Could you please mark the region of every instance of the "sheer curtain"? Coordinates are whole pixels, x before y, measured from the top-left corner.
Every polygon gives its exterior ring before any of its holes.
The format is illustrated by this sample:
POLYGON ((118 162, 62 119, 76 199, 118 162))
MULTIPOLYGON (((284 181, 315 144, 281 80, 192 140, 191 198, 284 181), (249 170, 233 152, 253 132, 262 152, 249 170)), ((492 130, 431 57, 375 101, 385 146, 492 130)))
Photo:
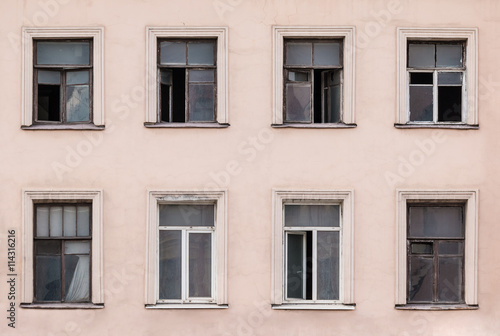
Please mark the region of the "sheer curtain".
POLYGON ((66 301, 81 301, 85 300, 89 298, 89 255, 80 255, 75 270, 69 289, 66 295, 66 301))

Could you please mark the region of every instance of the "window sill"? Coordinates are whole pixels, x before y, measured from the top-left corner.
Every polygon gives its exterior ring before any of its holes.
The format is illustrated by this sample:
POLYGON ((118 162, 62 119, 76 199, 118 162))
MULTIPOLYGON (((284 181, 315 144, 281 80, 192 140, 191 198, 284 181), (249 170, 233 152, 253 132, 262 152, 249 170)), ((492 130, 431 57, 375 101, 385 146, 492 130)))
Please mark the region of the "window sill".
POLYGON ((279 305, 275 304, 272 305, 272 309, 277 310, 355 310, 356 304, 312 304, 314 303, 308 304, 292 304, 288 303, 279 305))
POLYGON ((443 123, 433 124, 435 123, 423 124, 412 123, 400 124, 396 123, 394 124, 395 128, 406 129, 414 128, 419 129, 431 128, 448 129, 458 129, 471 130, 475 130, 479 129, 479 125, 462 124, 450 123, 443 123))
POLYGON ((177 304, 173 304, 157 303, 159 304, 145 305, 146 310, 147 309, 225 309, 229 308, 228 304, 220 304, 222 305, 215 304, 209 303, 211 304, 180 304, 182 303, 177 304))
POLYGON ((40 309, 103 309, 105 304, 82 303, 27 303, 21 303, 20 306, 21 308, 40 309))
POLYGON ((25 126, 25 125, 21 126, 21 129, 26 130, 93 130, 97 131, 104 130, 105 126, 104 125, 84 124, 59 124, 55 125, 51 124, 34 124, 36 125, 25 126))
POLYGON ((147 128, 226 128, 230 126, 228 123, 211 123, 213 122, 207 123, 155 123, 145 122, 144 125, 147 128))
POLYGON ((396 305, 394 309, 401 310, 423 310, 432 311, 453 310, 475 310, 479 309, 479 305, 457 304, 406 304, 404 305, 396 305))
POLYGON ((271 126, 275 128, 312 128, 319 129, 346 128, 353 128, 357 127, 357 124, 334 123, 324 123, 308 124, 290 123, 287 123, 283 124, 272 124, 271 126))

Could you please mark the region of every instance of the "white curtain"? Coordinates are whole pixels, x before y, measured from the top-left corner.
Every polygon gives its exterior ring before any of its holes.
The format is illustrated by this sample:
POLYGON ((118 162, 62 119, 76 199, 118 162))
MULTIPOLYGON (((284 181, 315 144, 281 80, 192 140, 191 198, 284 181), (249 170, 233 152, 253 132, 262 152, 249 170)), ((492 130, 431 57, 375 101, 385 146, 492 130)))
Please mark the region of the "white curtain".
POLYGON ((74 274, 67 294, 66 295, 66 301, 81 301, 85 300, 89 298, 89 255, 81 255, 76 266, 74 274))

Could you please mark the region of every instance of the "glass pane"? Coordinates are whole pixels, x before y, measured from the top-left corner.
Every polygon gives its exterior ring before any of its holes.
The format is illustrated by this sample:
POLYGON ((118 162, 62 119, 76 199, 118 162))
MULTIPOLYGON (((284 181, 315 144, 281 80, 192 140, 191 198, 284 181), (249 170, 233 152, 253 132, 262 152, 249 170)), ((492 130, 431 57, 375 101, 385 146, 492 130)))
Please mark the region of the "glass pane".
POLYGON ((286 44, 286 65, 312 65, 312 43, 298 43, 290 42, 286 44))
POLYGON ((159 299, 181 299, 181 280, 182 276, 181 267, 181 253, 182 249, 181 238, 181 231, 159 230, 159 299))
POLYGON ((340 66, 340 44, 337 42, 332 42, 330 43, 314 43, 314 65, 327 66, 340 66))
POLYGON ((215 42, 204 42, 202 43, 188 42, 188 65, 214 65, 214 50, 215 42))
POLYGON ((65 254, 89 254, 90 252, 90 242, 88 241, 65 241, 64 246, 65 244, 65 254))
POLYGON ((288 74, 288 79, 291 81, 301 82, 305 82, 309 81, 309 72, 303 72, 293 71, 289 71, 288 74))
POLYGON ((186 65, 186 42, 160 42, 160 64, 175 64, 186 65))
POLYGON ((180 205, 170 204, 162 204, 159 206, 160 212, 160 226, 214 226, 215 212, 215 205, 194 205, 184 204, 180 205))
POLYGON ((54 237, 55 236, 62 236, 62 210, 63 208, 59 206, 55 207, 50 207, 50 236, 54 237))
POLYGON ((439 253, 440 255, 445 254, 459 254, 459 255, 463 254, 463 242, 459 241, 440 241, 439 244, 439 253))
POLYGON ((36 210, 36 230, 37 228, 36 235, 39 237, 45 237, 49 236, 49 208, 47 207, 37 207, 36 210))
POLYGON ((172 71, 170 70, 161 70, 160 75, 160 82, 163 84, 167 84, 172 85, 172 71))
POLYGON ((89 82, 89 72, 87 71, 74 71, 70 72, 67 72, 66 77, 66 84, 68 85, 83 84, 88 84, 89 82))
POLYGON ((39 70, 38 73, 38 83, 51 84, 60 84, 61 78, 60 79, 61 73, 58 71, 47 71, 39 70))
POLYGON ((429 237, 434 238, 440 237, 449 238, 464 238, 464 228, 462 214, 463 207, 458 206, 409 206, 409 238, 429 237))
POLYGON ((433 90, 432 86, 410 86, 410 121, 433 121, 433 90))
POLYGON ((324 108, 326 108, 325 115, 325 123, 336 123, 340 122, 341 98, 341 85, 340 87, 342 70, 338 70, 336 71, 329 71, 324 73, 325 81, 328 85, 328 89, 325 95, 326 100, 324 104, 324 108))
POLYGON ((285 120, 293 122, 311 122, 311 85, 300 85, 286 84, 286 111, 285 120))
POLYGON ((436 67, 462 67, 462 45, 455 45, 439 44, 435 47, 437 48, 436 57, 436 67))
POLYGON ((76 42, 71 42, 53 41, 51 42, 37 42, 37 64, 50 65, 60 64, 61 65, 90 65, 89 49, 90 43, 82 41, 76 42))
POLYGON ((77 236, 90 236, 90 207, 88 206, 78 206, 77 211, 77 236))
POLYGON ((39 240, 35 241, 35 254, 38 255, 60 255, 61 253, 61 241, 59 240, 39 240))
POLYGON ((438 301, 451 302, 462 302, 463 300, 462 296, 463 280, 463 260, 459 257, 440 257, 439 262, 438 301))
POLYGON ((65 206, 64 209, 64 236, 68 237, 72 237, 76 236, 76 207, 74 206, 65 206))
POLYGON ((438 75, 438 83, 439 85, 448 84, 454 84, 461 85, 462 83, 462 73, 460 72, 439 72, 438 75))
POLYGON ((214 121, 215 117, 214 104, 215 99, 214 94, 214 84, 189 84, 189 121, 214 121))
POLYGON ((37 112, 37 120, 42 121, 60 121, 60 85, 49 85, 39 84, 37 87, 38 91, 37 112))
POLYGON ((428 84, 432 85, 433 83, 433 73, 428 73, 416 72, 412 72, 414 73, 410 73, 410 84, 428 84))
POLYGON ((61 256, 35 256, 35 293, 36 301, 61 301, 61 256))
POLYGON ((408 67, 435 67, 435 44, 409 44, 408 53, 408 67))
POLYGON ((80 86, 71 86, 66 88, 66 117, 68 122, 89 121, 90 116, 89 115, 90 108, 89 107, 89 85, 82 85, 80 86))
POLYGON ((304 205, 294 204, 292 205, 285 205, 285 227, 339 227, 340 223, 340 205, 304 205))
POLYGON ((211 233, 189 233, 189 297, 211 297, 211 275, 212 277, 211 269, 212 265, 211 256, 211 233))
POLYGON ((90 259, 89 255, 65 255, 64 258, 65 263, 64 267, 65 271, 65 302, 76 302, 89 301, 90 287, 90 259))
POLYGON ((189 82, 214 82, 214 70, 189 70, 189 82))
POLYGON ((287 234, 287 283, 287 298, 291 298, 304 299, 305 270, 304 269, 304 235, 300 234, 291 234, 287 234))
POLYGON ((340 276, 339 271, 339 258, 340 254, 339 243, 339 232, 323 232, 319 231, 317 234, 317 298, 320 300, 339 300, 339 280, 340 276))
POLYGON ((433 298, 433 262, 432 258, 416 257, 410 257, 410 260, 408 269, 409 273, 408 296, 408 300, 412 302, 432 302, 433 298))
POLYGON ((433 243, 431 242, 424 242, 422 243, 411 243, 411 253, 414 254, 433 254, 433 243))
POLYGON ((460 122, 462 119, 462 86, 438 86, 438 121, 449 122, 460 122))

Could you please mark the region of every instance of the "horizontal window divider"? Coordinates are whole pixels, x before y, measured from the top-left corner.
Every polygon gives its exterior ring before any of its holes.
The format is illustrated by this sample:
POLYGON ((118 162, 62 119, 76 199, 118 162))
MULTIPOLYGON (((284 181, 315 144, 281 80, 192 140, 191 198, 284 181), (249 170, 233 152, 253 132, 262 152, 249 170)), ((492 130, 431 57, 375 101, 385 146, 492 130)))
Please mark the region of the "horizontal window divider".
POLYGON ((155 123, 145 122, 144 125, 147 128, 227 128, 231 125, 228 123, 220 123, 215 122, 197 123, 190 122, 182 123, 155 123))
POLYGON ((21 303, 20 306, 21 308, 40 309, 103 309, 105 304, 82 303, 21 303))
POLYGON ((405 304, 403 305, 395 305, 395 309, 400 310, 427 310, 431 311, 442 310, 479 310, 479 305, 457 304, 405 304))
POLYGON ((289 124, 285 123, 283 124, 271 124, 271 127, 276 128, 307 128, 324 129, 341 128, 339 129, 349 128, 353 128, 357 127, 357 124, 353 123, 348 124, 344 123, 309 123, 305 124, 305 123, 301 124, 297 123, 289 124))
POLYGON ((340 304, 342 303, 334 304, 321 304, 313 303, 309 304, 305 303, 298 304, 288 303, 281 304, 271 304, 273 310, 355 310, 356 304, 340 304))
POLYGON ((152 304, 150 305, 146 304, 145 307, 147 309, 228 309, 229 305, 227 304, 223 304, 219 305, 214 303, 206 303, 208 304, 202 303, 191 304, 189 303, 159 303, 157 304, 152 304))
POLYGON ((105 130, 105 125, 96 125, 87 123, 83 124, 70 124, 58 123, 56 124, 33 124, 29 126, 21 126, 21 130, 81 130, 98 131, 105 130))
POLYGON ((477 124, 464 124, 442 123, 409 123, 403 124, 395 123, 393 127, 402 129, 419 128, 423 128, 421 129, 430 128, 452 129, 471 130, 475 130, 479 129, 479 125, 477 124))

